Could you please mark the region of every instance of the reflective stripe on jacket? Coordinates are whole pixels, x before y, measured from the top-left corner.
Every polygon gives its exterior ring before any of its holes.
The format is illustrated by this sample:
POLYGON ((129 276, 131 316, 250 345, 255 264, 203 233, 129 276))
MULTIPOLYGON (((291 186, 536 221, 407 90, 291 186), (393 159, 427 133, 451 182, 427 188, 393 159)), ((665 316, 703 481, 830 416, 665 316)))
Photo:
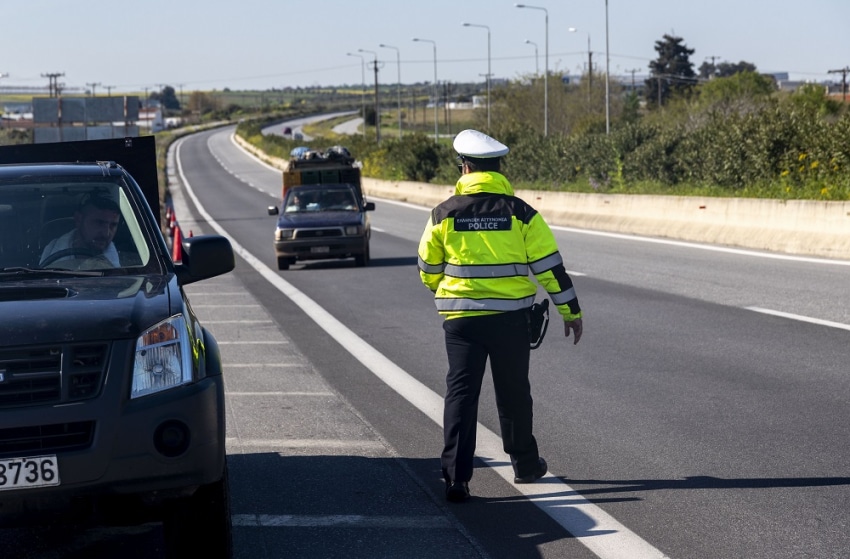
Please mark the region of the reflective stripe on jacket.
POLYGON ((435 302, 439 312, 449 318, 518 310, 530 307, 534 301, 537 287, 528 275, 530 271, 546 291, 565 320, 580 318, 581 312, 571 279, 565 270, 554 236, 545 221, 534 208, 513 195, 513 189, 505 177, 498 172, 476 172, 463 175, 457 183, 455 195, 434 208, 421 238, 418 251, 418 264, 422 282, 435 293, 435 302))

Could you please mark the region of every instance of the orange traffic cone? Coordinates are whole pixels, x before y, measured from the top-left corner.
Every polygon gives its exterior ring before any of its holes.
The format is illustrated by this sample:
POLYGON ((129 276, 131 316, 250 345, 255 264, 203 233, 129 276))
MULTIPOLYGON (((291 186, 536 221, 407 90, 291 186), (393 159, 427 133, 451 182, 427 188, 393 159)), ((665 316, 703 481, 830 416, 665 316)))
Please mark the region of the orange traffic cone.
POLYGON ((175 225, 174 230, 172 251, 173 249, 172 259, 175 263, 182 261, 182 239, 181 232, 179 226, 175 225))
POLYGON ((169 223, 169 233, 170 235, 174 235, 175 230, 177 227, 176 217, 174 213, 175 212, 171 212, 169 223))

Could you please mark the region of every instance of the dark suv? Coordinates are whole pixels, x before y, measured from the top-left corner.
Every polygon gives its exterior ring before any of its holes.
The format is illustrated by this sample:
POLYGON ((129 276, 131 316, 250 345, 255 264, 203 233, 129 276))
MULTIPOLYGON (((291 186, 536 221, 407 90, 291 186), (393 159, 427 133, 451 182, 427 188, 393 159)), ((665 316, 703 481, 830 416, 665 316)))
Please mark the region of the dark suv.
POLYGON ((182 286, 229 272, 235 265, 230 241, 216 234, 183 239, 181 263, 173 262, 160 225, 153 137, 62 144, 0 147, 0 525, 58 522, 69 513, 77 521, 84 516, 110 524, 162 519, 169 557, 230 557, 232 546, 225 444, 224 388, 220 355, 214 337, 197 321, 182 286), (36 163, 47 157, 60 163, 36 163))

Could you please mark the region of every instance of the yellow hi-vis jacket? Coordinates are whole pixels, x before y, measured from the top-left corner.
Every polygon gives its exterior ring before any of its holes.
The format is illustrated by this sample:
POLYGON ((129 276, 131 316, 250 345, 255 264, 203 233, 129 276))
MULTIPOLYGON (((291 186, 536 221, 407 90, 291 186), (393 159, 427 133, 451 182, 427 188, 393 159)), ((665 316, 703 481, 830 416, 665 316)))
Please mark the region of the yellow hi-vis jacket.
POLYGON ((476 172, 463 175, 457 183, 454 195, 434 208, 421 238, 418 250, 418 266, 422 282, 435 293, 435 301, 438 311, 448 318, 521 310, 530 307, 534 303, 537 286, 528 275, 530 271, 547 292, 566 322, 581 318, 581 311, 571 279, 565 270, 554 236, 545 221, 535 209, 515 196, 508 180, 498 172, 476 172))

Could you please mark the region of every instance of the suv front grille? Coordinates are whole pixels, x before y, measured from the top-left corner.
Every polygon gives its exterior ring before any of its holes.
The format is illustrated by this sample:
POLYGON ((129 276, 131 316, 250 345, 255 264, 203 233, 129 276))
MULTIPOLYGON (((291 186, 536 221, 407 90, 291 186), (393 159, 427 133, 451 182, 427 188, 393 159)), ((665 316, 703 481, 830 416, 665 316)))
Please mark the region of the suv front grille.
POLYGON ((324 238, 339 237, 343 236, 342 229, 338 228, 322 228, 320 229, 297 229, 295 233, 295 238, 299 239, 314 238, 324 238))
POLYGON ((0 456, 7 455, 35 454, 45 452, 56 453, 54 452, 77 450, 88 448, 91 444, 95 425, 94 421, 78 422, 48 425, 0 429, 0 456))
POLYGON ((60 346, 0 349, 0 409, 7 408, 40 405, 48 405, 78 401, 94 397, 99 393, 105 371, 109 345, 102 343, 95 344, 72 344, 60 346))

